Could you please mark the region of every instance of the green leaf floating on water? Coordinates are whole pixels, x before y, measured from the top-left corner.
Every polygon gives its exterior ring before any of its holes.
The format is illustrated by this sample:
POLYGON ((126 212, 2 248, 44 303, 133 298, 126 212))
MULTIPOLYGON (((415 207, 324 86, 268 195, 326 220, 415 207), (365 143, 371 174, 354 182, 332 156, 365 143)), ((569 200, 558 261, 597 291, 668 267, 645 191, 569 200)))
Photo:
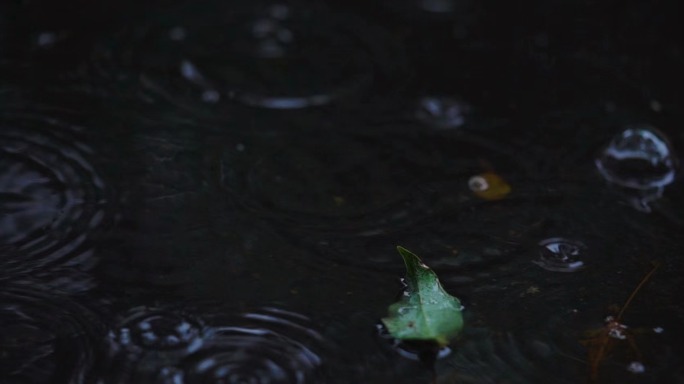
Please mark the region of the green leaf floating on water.
POLYGON ((388 317, 381 319, 391 336, 400 340, 411 340, 434 341, 441 347, 446 346, 448 342, 459 334, 463 327, 462 306, 457 298, 448 294, 441 285, 435 272, 425 265, 418 256, 398 245, 397 249, 403 258, 407 270, 405 280, 406 288, 401 300, 389 306, 388 317))

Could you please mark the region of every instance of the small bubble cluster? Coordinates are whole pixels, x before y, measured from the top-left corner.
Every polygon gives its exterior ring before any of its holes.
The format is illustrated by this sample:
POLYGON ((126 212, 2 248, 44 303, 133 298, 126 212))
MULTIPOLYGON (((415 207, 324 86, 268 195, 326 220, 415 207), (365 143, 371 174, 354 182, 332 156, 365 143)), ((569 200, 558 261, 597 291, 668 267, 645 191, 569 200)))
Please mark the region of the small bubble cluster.
POLYGON ((191 316, 162 309, 139 307, 132 310, 121 322, 118 328, 110 334, 112 342, 121 347, 132 351, 149 350, 192 349, 194 345, 201 342, 203 327, 199 321, 191 316))

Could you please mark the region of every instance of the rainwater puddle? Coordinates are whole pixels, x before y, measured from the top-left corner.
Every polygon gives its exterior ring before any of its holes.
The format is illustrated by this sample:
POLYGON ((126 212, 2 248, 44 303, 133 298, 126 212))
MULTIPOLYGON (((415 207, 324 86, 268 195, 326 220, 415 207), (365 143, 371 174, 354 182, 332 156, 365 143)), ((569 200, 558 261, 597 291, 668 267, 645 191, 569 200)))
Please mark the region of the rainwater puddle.
POLYGON ((664 78, 668 64, 682 67, 675 40, 668 35, 671 13, 660 3, 647 10, 632 5, 615 15, 585 4, 526 5, 523 19, 513 17, 511 5, 479 6, 470 1, 420 0, 314 3, 301 1, 175 1, 162 4, 104 1, 103 12, 66 0, 64 17, 42 12, 35 2, 0 7, 0 144, 0 382, 65 384, 210 383, 571 383, 586 382, 671 383, 684 376, 681 366, 684 314, 680 296, 683 259, 680 158, 684 142, 676 78, 664 78), (464 330, 429 364, 420 361, 421 350, 377 334, 375 326, 403 291, 404 263, 396 251, 398 244, 414 252, 438 275, 442 288, 463 302, 464 330))

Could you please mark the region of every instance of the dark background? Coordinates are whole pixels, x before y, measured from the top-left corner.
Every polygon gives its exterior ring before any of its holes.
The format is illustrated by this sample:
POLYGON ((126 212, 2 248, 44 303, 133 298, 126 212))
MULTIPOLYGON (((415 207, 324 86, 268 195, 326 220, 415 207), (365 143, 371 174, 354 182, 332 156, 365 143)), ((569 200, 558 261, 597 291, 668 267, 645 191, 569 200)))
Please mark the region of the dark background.
MULTIPOLYGON (((676 159, 683 149, 681 14, 675 2, 604 1, 452 2, 452 12, 429 13, 410 0, 294 2, 293 10, 315 9, 324 16, 309 18, 315 31, 335 27, 352 35, 340 57, 372 67, 371 85, 324 106, 279 111, 225 99, 207 106, 177 74, 177 63, 186 53, 155 46, 134 32, 151 26, 188 22, 198 28, 221 15, 212 9, 250 9, 252 2, 25 1, 0 3, 0 137, 3 147, 2 214, 14 217, 27 200, 4 191, 25 181, 10 172, 17 159, 48 159, 36 173, 27 173, 27 194, 61 202, 75 217, 38 231, 38 244, 53 244, 38 252, 3 236, 0 253, 0 383, 115 383, 160 382, 248 382, 281 372, 278 382, 343 383, 430 382, 430 369, 402 356, 376 333, 376 324, 396 297, 403 267, 393 248, 399 243, 416 252, 438 273, 446 289, 465 302, 466 329, 449 356, 436 362, 438 383, 574 383, 590 381, 590 355, 580 341, 605 330, 603 320, 618 309, 656 261, 661 265, 623 314, 638 353, 626 341, 615 341, 603 360, 597 382, 682 383, 682 241, 684 205, 680 175, 644 213, 628 202, 632 192, 612 186, 597 173, 594 158, 617 133, 634 124, 651 124, 669 138, 676 159), (587 269, 574 273, 551 272, 535 266, 541 240, 558 236, 583 242, 587 269), (418 98, 435 95, 463 101, 465 124, 443 129, 437 120, 421 121, 414 112, 418 98), (512 193, 502 201, 482 201, 466 187, 470 176, 493 169, 511 185, 512 193), (26 137, 50 138, 19 156, 7 149, 26 131, 26 137), (633 375, 624 368, 633 360, 643 361, 647 372, 633 375), (141 80, 140 72, 153 81, 157 89, 141 80), (74 176, 60 168, 80 170, 74 176)), ((193 60, 219 70, 241 35, 219 32, 195 43, 193 60)), ((337 77, 323 65, 333 53, 318 46, 308 57, 314 66, 311 89, 324 88, 337 77)), ((299 91, 307 72, 289 69, 257 86, 299 91)), ((33 228, 36 223, 17 220, 17 228, 33 228)))

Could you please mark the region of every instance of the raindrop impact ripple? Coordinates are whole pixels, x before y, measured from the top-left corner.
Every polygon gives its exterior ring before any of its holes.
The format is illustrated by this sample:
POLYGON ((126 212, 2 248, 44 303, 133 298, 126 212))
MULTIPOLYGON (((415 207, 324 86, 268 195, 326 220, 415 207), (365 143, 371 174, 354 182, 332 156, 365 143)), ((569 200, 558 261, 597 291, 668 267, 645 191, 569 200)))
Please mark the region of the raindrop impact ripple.
POLYGON ((96 358, 100 353, 100 343, 105 333, 105 326, 101 319, 89 309, 60 295, 17 284, 0 284, 0 383, 81 383, 94 382, 92 367, 96 358))
POLYGON ((19 115, 1 115, 0 123, 0 280, 29 276, 36 278, 67 267, 86 271, 93 263, 93 247, 90 238, 112 220, 108 207, 111 202, 110 191, 92 161, 96 155, 91 147, 80 139, 82 129, 50 118, 38 118, 19 115))
POLYGON ((561 238, 549 238, 540 242, 539 259, 532 262, 548 271, 563 272, 574 272, 582 270, 585 266, 581 259, 587 247, 582 242, 561 238))
POLYGON ((169 311, 154 309, 137 309, 113 335, 114 350, 112 372, 119 372, 120 378, 116 383, 135 381, 166 383, 194 383, 215 382, 238 383, 321 383, 322 351, 327 349, 323 336, 312 327, 307 317, 293 312, 268 307, 236 316, 210 315, 200 323, 197 319, 169 311))

